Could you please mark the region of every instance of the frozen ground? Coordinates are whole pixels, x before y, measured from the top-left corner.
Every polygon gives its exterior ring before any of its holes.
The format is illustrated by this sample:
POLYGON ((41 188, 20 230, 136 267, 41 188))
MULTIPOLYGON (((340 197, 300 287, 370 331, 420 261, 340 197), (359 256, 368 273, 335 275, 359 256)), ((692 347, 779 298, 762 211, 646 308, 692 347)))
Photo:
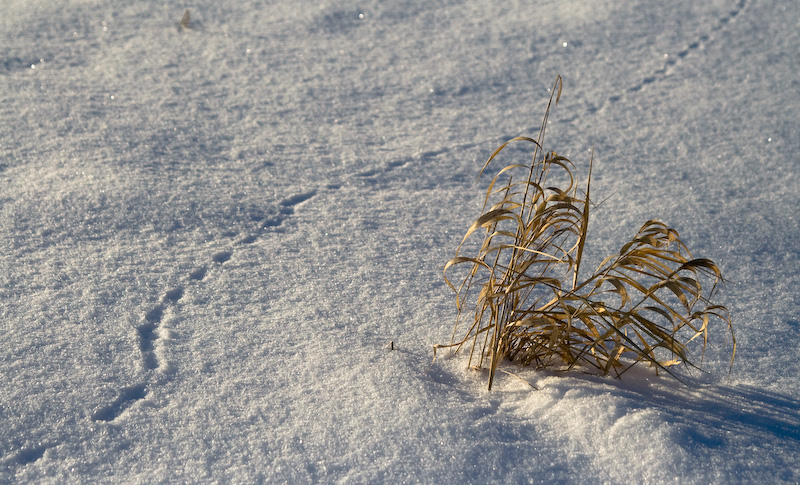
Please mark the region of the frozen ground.
POLYGON ((198 1, 189 5, 157 2, 2 0, 0 9, 0 482, 156 481, 295 482, 796 483, 800 478, 800 226, 796 213, 800 205, 800 3, 774 0, 531 2, 448 1, 348 2, 198 1), (547 144, 585 170, 594 147, 593 195, 604 202, 593 221, 590 257, 597 261, 656 216, 678 229, 696 255, 716 259, 729 282, 720 300, 733 311, 739 354, 728 374, 729 345, 720 334, 706 354, 706 374, 693 374, 693 388, 639 369, 620 380, 512 369, 540 389, 503 375, 492 392, 485 391, 485 375, 467 370, 463 356, 432 361, 432 344, 448 342, 456 308, 440 271, 480 207, 476 171, 496 146, 514 135, 535 135, 556 73, 564 76, 564 98, 552 115, 547 144), (190 30, 177 29, 185 7, 191 9, 190 30))

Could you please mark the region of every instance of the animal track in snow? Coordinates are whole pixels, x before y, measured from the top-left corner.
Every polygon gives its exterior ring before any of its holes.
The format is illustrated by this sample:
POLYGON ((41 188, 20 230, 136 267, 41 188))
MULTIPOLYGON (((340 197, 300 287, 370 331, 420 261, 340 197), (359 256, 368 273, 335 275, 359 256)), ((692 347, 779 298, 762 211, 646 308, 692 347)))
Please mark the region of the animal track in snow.
POLYGON ((299 204, 311 198, 315 195, 317 191, 313 190, 308 192, 298 194, 288 197, 279 204, 284 208, 290 208, 299 204))
MULTIPOLYGON (((354 177, 358 177, 360 179, 373 180, 375 177, 386 174, 396 169, 404 166, 408 164, 410 160, 391 160, 382 167, 378 167, 369 169, 353 174, 354 177)), ((427 152, 420 155, 420 158, 428 158, 441 152, 427 152)), ((330 188, 337 189, 341 187, 340 185, 333 185, 328 187, 330 188)))
POLYGON ((205 278, 207 272, 207 268, 203 267, 199 267, 191 271, 189 275, 189 279, 197 281, 202 280, 205 278))
POLYGON ((278 214, 272 217, 262 220, 258 233, 249 235, 242 239, 239 243, 247 244, 251 244, 256 241, 263 231, 272 228, 280 227, 288 217, 294 214, 294 207, 299 204, 308 200, 317 194, 316 189, 311 191, 299 193, 288 197, 279 203, 279 207, 278 214))
POLYGON ((21 449, 13 458, 7 459, 0 463, 0 466, 12 464, 15 463, 23 466, 37 461, 42 458, 47 450, 56 445, 48 444, 31 447, 26 447, 21 449))
MULTIPOLYGON (((214 251, 206 264, 196 266, 185 275, 186 286, 174 286, 164 291, 160 302, 151 308, 143 315, 141 323, 135 328, 139 351, 141 355, 146 377, 143 382, 122 388, 113 402, 96 410, 91 416, 92 421, 108 422, 116 420, 137 402, 146 399, 153 386, 153 379, 164 366, 163 358, 159 358, 159 345, 165 331, 164 325, 165 315, 177 313, 179 309, 179 304, 188 289, 206 279, 210 271, 216 271, 233 258, 238 247, 255 243, 264 233, 278 228, 295 213, 297 206, 315 197, 318 192, 317 188, 289 196, 278 203, 277 213, 273 217, 259 218, 258 225, 253 230, 237 239, 235 234, 230 236, 235 240, 230 248, 214 251)), ((379 176, 409 165, 410 159, 391 160, 382 167, 354 174, 355 180, 374 180, 379 176)), ((448 150, 422 152, 415 159, 424 161, 435 157, 448 150)), ((340 190, 346 183, 332 182, 325 185, 323 190, 340 190)))
POLYGON ((212 260, 216 263, 222 264, 226 262, 230 259, 232 255, 232 251, 221 251, 212 255, 212 260))
POLYGON ((255 242, 258 238, 258 236, 254 234, 253 234, 246 236, 239 240, 239 244, 251 244, 255 242))
POLYGON ((165 293, 164 300, 173 303, 175 303, 182 298, 184 291, 183 287, 177 287, 169 290, 165 293))
POLYGON ((138 401, 145 398, 147 394, 147 389, 145 383, 124 388, 120 391, 119 396, 110 404, 95 411, 92 416, 93 421, 112 421, 118 417, 133 404, 138 401))
MULTIPOLYGON (((164 329, 163 322, 168 311, 177 312, 180 300, 184 297, 187 287, 178 285, 165 290, 159 304, 155 305, 143 315, 141 323, 135 328, 138 346, 147 377, 144 382, 121 389, 113 402, 94 411, 91 417, 93 421, 109 422, 116 419, 137 402, 146 398, 155 372, 163 368, 162 359, 158 355, 159 345, 164 329)), ((279 203, 278 214, 271 219, 261 220, 255 231, 237 241, 233 248, 214 252, 210 257, 209 264, 195 267, 186 276, 187 284, 192 285, 204 280, 208 274, 209 268, 222 266, 233 257, 236 244, 253 244, 268 229, 282 225, 287 218, 294 214, 296 206, 314 197, 318 191, 313 190, 289 196, 279 203)), ((26 456, 41 456, 46 448, 40 449, 29 449, 26 456)), ((19 459, 32 461, 25 457, 19 459)))
MULTIPOLYGON (((676 53, 665 58, 664 64, 659 68, 636 84, 628 88, 625 92, 632 93, 640 91, 647 86, 652 84, 671 73, 675 66, 691 55, 695 51, 704 47, 714 34, 720 31, 737 17, 739 16, 746 6, 746 0, 737 0, 735 6, 725 15, 717 20, 717 21, 706 33, 702 34, 676 53)), ((616 94, 609 97, 607 101, 613 103, 619 101, 625 94, 616 94)))
POLYGON ((158 366, 158 360, 154 352, 154 341, 159 337, 156 333, 157 325, 153 323, 145 323, 137 328, 139 339, 139 348, 143 356, 144 364, 147 369, 156 369, 158 366))

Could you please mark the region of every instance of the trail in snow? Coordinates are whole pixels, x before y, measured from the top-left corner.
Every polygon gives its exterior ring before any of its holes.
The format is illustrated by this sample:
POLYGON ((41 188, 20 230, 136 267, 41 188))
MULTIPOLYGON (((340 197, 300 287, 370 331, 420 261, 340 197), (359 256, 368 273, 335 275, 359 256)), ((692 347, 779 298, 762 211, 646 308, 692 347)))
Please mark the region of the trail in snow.
MULTIPOLYGON (((198 267, 185 276, 186 285, 173 287, 165 291, 160 303, 145 314, 142 322, 136 329, 140 350, 145 370, 158 372, 165 364, 159 354, 159 335, 169 329, 164 325, 179 312, 179 302, 186 291, 190 291, 192 286, 204 280, 210 269, 218 269, 233 257, 237 244, 253 244, 266 232, 279 228, 295 211, 295 207, 316 195, 316 191, 309 191, 288 197, 280 203, 281 209, 279 215, 262 221, 256 230, 243 237, 228 250, 218 251, 211 255, 209 265, 198 267)), ((149 390, 149 386, 154 385, 151 380, 122 388, 113 402, 97 409, 92 415, 93 421, 114 421, 135 403, 146 398, 149 390)), ((148 371, 148 376, 152 377, 153 373, 148 371)))

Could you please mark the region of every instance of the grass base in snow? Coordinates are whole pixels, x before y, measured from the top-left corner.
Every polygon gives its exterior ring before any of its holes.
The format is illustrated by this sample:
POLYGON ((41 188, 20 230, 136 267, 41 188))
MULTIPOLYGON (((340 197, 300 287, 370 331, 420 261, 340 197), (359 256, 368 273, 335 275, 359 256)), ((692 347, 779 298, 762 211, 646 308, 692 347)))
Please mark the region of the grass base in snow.
POLYGON ((582 368, 618 376, 640 361, 672 374, 667 368, 682 363, 696 367, 689 355, 690 342, 701 339, 704 352, 711 320, 722 320, 733 340, 732 360, 736 350, 729 311, 724 306, 713 304, 711 300, 722 277, 718 267, 712 260, 694 258, 675 230, 656 220, 647 221, 634 237, 586 278, 580 272, 592 204, 590 199, 591 165, 584 194, 579 194, 574 165, 565 158, 543 149, 545 131, 551 106, 560 99, 562 80, 557 77, 537 138, 517 137, 500 146, 488 159, 481 174, 510 142, 530 143, 534 149, 531 164, 510 164, 499 171, 488 186, 482 215, 469 228, 454 256, 444 267, 446 281, 456 293, 458 315, 451 344, 437 347, 469 348, 470 364, 477 359, 477 368, 489 361, 489 390, 500 361, 504 358, 525 365, 563 369, 582 368), (485 235, 476 255, 461 255, 465 241, 478 232, 485 235), (458 288, 448 279, 448 271, 463 268, 467 269, 458 288))

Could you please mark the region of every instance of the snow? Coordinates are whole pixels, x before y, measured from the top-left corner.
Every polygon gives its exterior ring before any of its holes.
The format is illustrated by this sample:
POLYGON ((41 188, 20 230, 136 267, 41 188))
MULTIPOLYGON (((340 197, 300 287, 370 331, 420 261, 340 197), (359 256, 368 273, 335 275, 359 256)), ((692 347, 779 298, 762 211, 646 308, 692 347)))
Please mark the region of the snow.
POLYGON ((143 0, 124 5, 106 0, 4 0, 0 5, 0 366, 0 482, 342 482, 665 483, 797 482, 800 478, 800 341, 800 225, 796 216, 799 203, 800 3, 771 0, 584 2, 573 0, 497 3, 480 0, 425 2, 197 2, 185 5, 143 0), (433 358, 432 345, 449 342, 456 306, 440 272, 478 211, 484 185, 474 183, 482 163, 500 143, 516 135, 535 136, 556 74, 564 76, 563 99, 551 114, 546 147, 573 160, 585 176, 594 149, 593 195, 599 205, 586 252, 596 262, 631 237, 642 223, 657 216, 678 230, 695 255, 715 259, 728 281, 720 300, 732 310, 739 351, 729 373, 730 343, 719 333, 704 357, 705 374, 681 369, 689 387, 642 367, 618 379, 505 367, 538 388, 502 373, 489 393, 484 372, 468 370, 464 356, 433 358), (177 28, 186 7, 192 13, 188 31, 177 28))

